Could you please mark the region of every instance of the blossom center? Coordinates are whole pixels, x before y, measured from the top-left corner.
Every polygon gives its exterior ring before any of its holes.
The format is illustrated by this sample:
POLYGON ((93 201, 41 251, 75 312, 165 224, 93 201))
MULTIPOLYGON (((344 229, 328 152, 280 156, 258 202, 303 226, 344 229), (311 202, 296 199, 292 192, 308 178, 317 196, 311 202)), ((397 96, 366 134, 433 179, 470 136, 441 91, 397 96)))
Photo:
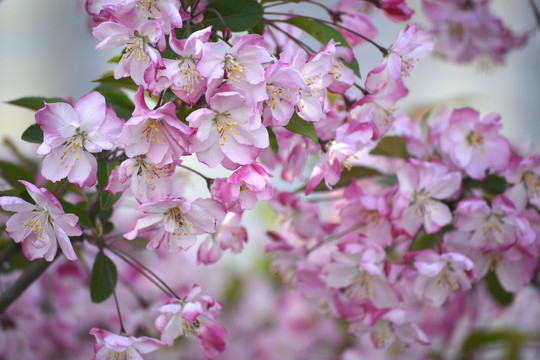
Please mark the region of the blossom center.
POLYGON ((126 46, 125 52, 122 58, 127 59, 133 55, 136 60, 145 62, 148 60, 146 56, 146 45, 148 41, 147 37, 140 35, 136 30, 133 36, 129 40, 126 46))
POLYGON ((47 211, 42 209, 36 208, 30 218, 26 221, 21 222, 20 229, 24 231, 25 235, 23 236, 23 240, 25 239, 32 233, 36 234, 39 240, 43 240, 46 235, 46 225, 49 221, 49 215, 47 211))
POLYGON ((237 122, 231 121, 229 113, 218 113, 213 119, 214 124, 215 124, 220 136, 222 140, 218 145, 223 145, 229 135, 235 138, 239 131, 235 131, 234 127, 237 125, 237 122))
POLYGON ((361 270, 355 277, 352 283, 346 292, 349 297, 361 299, 368 298, 371 296, 371 286, 370 282, 369 277, 366 272, 361 270))
POLYGON ((191 222, 186 219, 181 211, 177 206, 168 210, 167 215, 167 220, 174 222, 175 226, 172 235, 182 236, 185 235, 193 234, 192 229, 196 227, 191 222))
POLYGON ((144 181, 146 185, 151 186, 152 190, 154 190, 156 186, 155 181, 156 178, 160 178, 168 176, 170 170, 167 168, 161 168, 149 162, 142 158, 137 158, 135 165, 135 171, 136 175, 144 177, 144 181))
POLYGON ((540 192, 540 183, 539 178, 532 173, 532 172, 529 171, 524 174, 523 178, 530 197, 533 198, 538 197, 540 192))
POLYGON ((144 135, 140 137, 141 141, 145 136, 148 144, 148 148, 150 148, 150 143, 154 142, 157 144, 159 144, 165 140, 162 127, 161 122, 154 119, 149 119, 146 123, 142 133, 144 135))
POLYGON ((179 56, 178 58, 179 62, 178 67, 181 78, 175 83, 179 86, 183 85, 183 91, 189 94, 193 94, 195 91, 195 85, 199 85, 204 78, 196 69, 196 58, 193 56, 179 56))
POLYGON ((441 286, 444 288, 448 288, 452 291, 458 291, 460 287, 455 278, 451 273, 450 275, 451 269, 448 264, 443 270, 440 275, 438 279, 435 283, 435 286, 441 286))
MULTIPOLYGON (((83 148, 86 133, 77 130, 76 134, 68 139, 63 145, 63 153, 61 157, 61 163, 69 162, 71 155, 74 155, 76 160, 79 160, 79 150, 83 148)), ((65 167, 67 168, 68 166, 66 163, 65 167)), ((72 164, 72 168, 76 165, 72 164)))
POLYGON ((148 13, 150 18, 155 18, 159 16, 160 10, 157 4, 156 0, 137 0, 137 5, 136 7, 148 13))
POLYGON ((477 132, 471 131, 467 136, 467 140, 470 145, 476 150, 481 151, 479 152, 484 152, 484 138, 481 134, 477 132))
POLYGON ((232 55, 228 54, 225 57, 225 71, 227 75, 228 81, 230 83, 240 83, 240 81, 245 80, 244 73, 245 67, 240 64, 232 55))

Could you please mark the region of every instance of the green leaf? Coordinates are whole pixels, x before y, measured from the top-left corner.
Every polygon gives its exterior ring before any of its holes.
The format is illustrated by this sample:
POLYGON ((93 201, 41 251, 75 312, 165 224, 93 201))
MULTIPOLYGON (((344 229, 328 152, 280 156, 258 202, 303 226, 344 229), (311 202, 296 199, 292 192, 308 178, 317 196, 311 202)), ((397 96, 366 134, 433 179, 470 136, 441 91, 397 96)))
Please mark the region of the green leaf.
POLYGON ((33 124, 28 127, 23 133, 21 137, 22 140, 32 143, 40 144, 43 143, 44 137, 44 136, 43 132, 38 124, 33 124))
POLYGON ((107 105, 112 107, 115 111, 118 116, 128 121, 132 116, 135 106, 131 99, 120 88, 108 85, 100 85, 93 89, 99 92, 105 97, 107 105))
POLYGON ((500 194, 504 192, 508 187, 508 185, 503 177, 498 176, 494 175, 488 175, 485 179, 481 180, 476 180, 468 177, 464 179, 464 189, 481 188, 487 192, 494 195, 500 194))
POLYGON ((15 100, 9 101, 7 103, 18 106, 30 109, 36 111, 44 107, 44 102, 50 103, 54 103, 61 102, 67 103, 67 101, 61 98, 53 97, 55 98, 35 97, 24 97, 15 100))
POLYGON ((96 256, 92 271, 90 285, 90 294, 92 302, 99 303, 104 301, 113 293, 117 280, 117 271, 114 262, 101 251, 96 256))
POLYGON ((103 191, 100 200, 100 204, 103 210, 104 209, 110 209, 118 201, 122 194, 123 193, 112 194, 106 191, 103 191))
POLYGON ((103 210, 111 208, 118 200, 122 194, 120 193, 114 195, 104 190, 108 183, 108 179, 112 171, 119 163, 118 161, 108 162, 101 158, 98 158, 98 169, 97 171, 98 185, 101 192, 100 205, 103 210))
POLYGON ((276 136, 271 127, 267 127, 268 132, 269 136, 269 144, 271 149, 273 153, 277 155, 279 148, 278 149, 278 144, 276 136))
POLYGON ((96 82, 105 85, 116 87, 123 88, 136 91, 138 90, 138 86, 134 83, 132 79, 128 77, 121 78, 115 80, 113 72, 107 72, 100 78, 91 82, 96 82))
POLYGON ((501 343, 506 346, 506 356, 501 357, 501 359, 519 359, 518 353, 522 344, 528 340, 528 336, 523 333, 505 329, 486 330, 480 329, 471 333, 467 339, 463 343, 459 359, 467 359, 472 358, 471 353, 489 345, 490 347, 495 346, 501 343))
POLYGON ((285 127, 288 130, 294 133, 306 136, 310 139, 316 144, 318 144, 318 139, 315 130, 314 124, 306 121, 299 117, 297 113, 294 113, 289 122, 285 127))
MULTIPOLYGON (((347 186, 355 179, 371 177, 382 175, 379 171, 371 168, 361 166, 357 166, 352 168, 349 170, 344 170, 341 174, 340 179, 333 187, 333 189, 341 188, 347 186)), ((324 182, 322 182, 314 188, 313 192, 329 191, 324 182)))
POLYGON ((114 57, 113 57, 106 62, 108 63, 119 63, 119 62, 122 57, 122 55, 118 55, 114 57))
POLYGON ((260 22, 258 22, 255 26, 248 30, 250 31, 247 31, 251 34, 256 34, 263 35, 265 27, 264 23, 260 22))
MULTIPOLYGON (((332 38, 335 42, 339 42, 341 45, 352 49, 351 47, 341 33, 329 25, 316 21, 303 18, 293 18, 282 21, 299 28, 320 42, 321 44, 326 45, 332 38)), ((356 76, 361 77, 359 65, 357 59, 353 58, 352 62, 348 63, 344 62, 345 65, 352 69, 356 76)))
POLYGON ((494 272, 489 272, 485 277, 485 281, 489 292, 494 299, 500 304, 504 306, 510 305, 513 301, 514 295, 506 291, 499 282, 498 278, 494 272))
POLYGON ((84 228, 92 228, 93 226, 92 222, 89 217, 86 211, 86 203, 82 202, 75 205, 64 200, 60 199, 59 201, 63 208, 65 213, 71 213, 75 215, 79 218, 78 224, 84 228))
MULTIPOLYGON (((247 31, 256 25, 263 16, 263 6, 254 0, 237 0, 233 1, 229 0, 212 0, 207 6, 207 8, 215 9, 221 16, 225 22, 226 25, 231 31, 236 32, 247 31)), ((214 30, 223 30, 223 25, 217 14, 212 11, 206 11, 203 23, 207 26, 212 25, 214 30)))
POLYGON ((437 244, 436 238, 434 233, 430 234, 427 234, 418 238, 413 241, 409 250, 410 251, 412 252, 427 249, 435 249, 435 248, 437 244))
POLYGON ((34 179, 32 175, 29 171, 22 167, 13 163, 5 161, 0 161, 0 176, 15 188, 22 187, 24 186, 18 180, 24 180, 33 183, 34 179))
POLYGON ((374 149, 370 150, 370 154, 375 155, 380 155, 389 157, 393 157, 405 159, 409 158, 406 148, 406 141, 404 138, 397 136, 385 136, 378 142, 374 149))

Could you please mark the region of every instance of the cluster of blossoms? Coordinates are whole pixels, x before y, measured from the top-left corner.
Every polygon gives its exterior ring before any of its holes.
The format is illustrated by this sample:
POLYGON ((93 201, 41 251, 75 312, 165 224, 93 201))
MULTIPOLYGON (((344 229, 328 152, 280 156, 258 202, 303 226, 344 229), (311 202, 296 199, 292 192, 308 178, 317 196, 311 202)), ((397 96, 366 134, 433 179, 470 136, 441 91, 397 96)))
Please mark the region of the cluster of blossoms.
MULTIPOLYGON (((131 114, 120 118, 112 98, 96 89, 74 102, 46 102, 34 117, 44 136, 36 154, 42 158, 41 177, 51 182, 64 181, 56 187, 56 194, 21 180, 35 205, 14 196, 0 196, 0 207, 15 214, 6 222, 6 233, 19 244, 26 259, 55 260, 58 244, 68 260, 79 259, 71 241, 76 240, 81 259, 95 257, 90 288, 104 282, 106 288, 115 287, 117 272, 105 253, 132 266, 118 272, 142 308, 136 314, 150 306, 134 285, 143 277, 168 295, 154 304, 154 329, 148 329, 137 315, 122 316, 114 290, 120 334, 102 330, 101 324, 91 325, 96 360, 134 358, 171 345, 183 335, 193 334, 206 358, 276 358, 280 349, 295 360, 325 345, 325 356, 346 349, 341 358, 349 360, 369 357, 372 350, 401 344, 426 354, 447 335, 428 325, 437 309, 459 305, 468 292, 482 298, 490 298, 481 280, 489 277, 508 294, 538 299, 538 294, 521 295, 534 276, 540 251, 540 155, 520 151, 499 133, 501 126, 497 114, 481 117, 476 110, 440 108, 424 123, 397 113, 397 102, 409 93, 404 80, 434 47, 433 37, 412 23, 404 26, 388 49, 372 42, 378 32, 367 14, 379 12, 398 24, 409 20, 413 13, 403 0, 341 0, 334 9, 323 6, 333 19, 319 24, 333 30, 334 37, 316 52, 296 39, 303 27, 291 20, 306 20, 289 13, 266 12, 263 30, 232 38, 226 22, 220 24, 222 37, 206 16, 218 11, 205 1, 147 0, 86 0, 86 8, 92 19, 92 33, 99 41, 95 49, 123 49, 111 77, 136 88, 131 114), (195 285, 190 290, 176 281, 173 289, 129 253, 126 243, 137 247, 141 240, 166 270, 185 261, 188 250, 198 245, 196 263, 209 265, 218 261, 226 249, 239 254, 249 238, 241 220, 246 211, 265 199, 279 216, 278 226, 267 233, 271 241, 265 248, 275 256, 271 267, 281 280, 306 297, 284 290, 268 299, 275 305, 298 310, 274 319, 274 333, 258 333, 254 343, 237 342, 230 354, 224 353, 226 331, 217 319, 223 306, 195 285), (360 74, 351 46, 372 44, 384 55, 380 64, 368 72, 362 85, 357 84, 360 74), (185 165, 189 158, 227 173, 213 179, 185 165), (271 178, 279 173, 285 183, 306 183, 296 192, 275 192, 271 178), (403 144, 403 153, 374 158, 385 139, 403 144), (79 214, 66 214, 59 200, 65 190, 80 207, 90 204, 79 214), (184 175, 189 171, 200 177, 207 187, 205 196, 193 193, 184 175), (347 345, 338 326, 314 308, 345 321, 355 340, 347 345), (306 339, 299 334, 315 322, 321 331, 306 339), (158 332, 161 339, 131 335, 158 332), (289 341, 297 337, 304 340, 292 346, 289 341), (79 188, 66 190, 70 182, 79 188)), ((426 14, 434 22, 437 53, 461 63, 490 53, 499 63, 508 51, 522 44, 528 36, 513 36, 488 10, 486 1, 425 1, 426 14)), ((74 272, 75 281, 88 282, 88 277, 76 263, 66 262, 54 271, 74 272)), ((262 327, 267 320, 256 316, 255 300, 245 298, 247 316, 262 327)), ((256 333, 253 324, 228 319, 245 334, 256 333)), ((62 318, 57 324, 71 330, 76 325, 62 318)), ((0 348, 0 355, 12 356, 17 350, 0 348)), ((454 312, 464 318, 477 316, 461 309, 454 312)), ((262 6, 254 0, 244 0, 252 6, 262 6)), ((68 352, 75 342, 61 345, 68 352)))

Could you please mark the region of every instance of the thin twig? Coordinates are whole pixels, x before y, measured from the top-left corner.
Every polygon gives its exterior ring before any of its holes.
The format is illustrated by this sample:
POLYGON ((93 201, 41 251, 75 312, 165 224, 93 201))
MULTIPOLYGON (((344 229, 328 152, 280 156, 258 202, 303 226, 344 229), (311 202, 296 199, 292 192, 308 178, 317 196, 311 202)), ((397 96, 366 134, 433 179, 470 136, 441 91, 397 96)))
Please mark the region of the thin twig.
POLYGON ((277 26, 270 21, 266 19, 263 19, 263 23, 264 22, 268 25, 274 28, 278 31, 282 33, 294 42, 309 54, 314 54, 317 52, 304 43, 287 32, 277 26))
POLYGON ((178 298, 180 297, 157 275, 133 256, 122 250, 111 246, 107 246, 107 248, 118 256, 122 259, 127 262, 125 258, 129 259, 130 265, 135 268, 137 268, 132 264, 136 264, 139 268, 139 272, 144 275, 155 284, 158 285, 154 281, 153 282, 147 274, 151 275, 155 280, 161 284, 159 287, 163 292, 161 286, 168 291, 164 291, 164 292, 173 297, 178 298), (143 270, 148 273, 144 274, 143 270))
MULTIPOLYGON (((352 30, 344 26, 337 24, 333 22, 308 16, 301 15, 295 14, 291 14, 275 12, 268 12, 264 14, 267 15, 285 16, 295 18, 302 18, 313 21, 316 21, 332 26, 346 31, 363 39, 377 48, 383 55, 385 58, 388 54, 388 49, 378 44, 372 40, 367 37, 352 30)), ((283 22, 287 23, 285 20, 272 20, 270 21, 283 22)))
POLYGON ((208 177, 196 170, 181 164, 177 165, 196 174, 201 177, 206 181, 208 189, 210 190, 213 183, 215 179, 213 178, 208 177))

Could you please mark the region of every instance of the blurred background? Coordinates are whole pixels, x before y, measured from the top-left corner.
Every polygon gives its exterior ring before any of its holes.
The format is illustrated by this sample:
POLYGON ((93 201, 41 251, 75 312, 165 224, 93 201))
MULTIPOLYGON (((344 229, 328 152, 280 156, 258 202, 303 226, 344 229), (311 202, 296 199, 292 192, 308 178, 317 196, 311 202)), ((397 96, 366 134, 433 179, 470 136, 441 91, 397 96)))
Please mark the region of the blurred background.
MULTIPOLYGON (((22 132, 35 121, 31 111, 10 105, 4 102, 26 96, 71 96, 76 100, 96 86, 91 81, 100 77, 102 73, 113 68, 112 64, 107 64, 107 60, 119 53, 115 50, 105 51, 94 51, 97 40, 93 38, 88 27, 88 19, 80 0, 0 0, 0 107, 1 135, 19 139, 22 132)), ((454 107, 473 106, 481 111, 482 116, 490 112, 501 113, 504 124, 504 133, 512 139, 532 138, 540 143, 540 38, 537 32, 524 48, 514 52, 508 57, 507 65, 484 69, 477 64, 459 66, 434 58, 424 59, 406 82, 411 94, 398 103, 400 111, 409 111, 417 107, 451 100, 454 107)), ((535 20, 528 0, 494 0, 494 10, 512 30, 521 32, 535 27, 535 20)), ((381 61, 380 53, 372 47, 363 44, 357 52, 363 77, 381 61)), ((401 26, 380 17, 376 21, 380 34, 376 41, 388 47, 395 39, 401 26)), ((419 0, 411 0, 406 3, 417 12, 410 21, 417 22, 425 28, 429 27, 422 13, 419 0)), ((313 16, 324 16, 317 7, 312 7, 313 16)), ((310 6, 302 4, 302 12, 310 6)), ((323 1, 328 4, 336 1, 323 1)))

